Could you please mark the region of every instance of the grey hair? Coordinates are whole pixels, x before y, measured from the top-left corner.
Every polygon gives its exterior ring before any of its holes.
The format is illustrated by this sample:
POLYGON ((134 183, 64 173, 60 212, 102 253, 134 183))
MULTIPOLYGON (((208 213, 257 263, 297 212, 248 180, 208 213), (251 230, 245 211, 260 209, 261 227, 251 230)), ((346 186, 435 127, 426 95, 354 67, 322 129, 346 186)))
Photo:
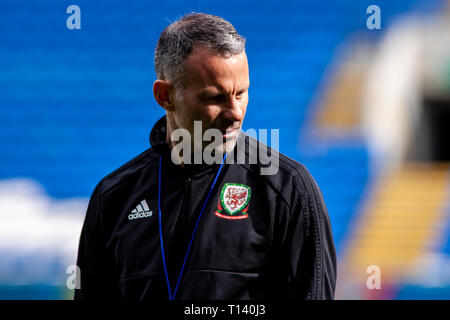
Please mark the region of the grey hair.
POLYGON ((239 54, 245 50, 245 46, 246 40, 243 36, 239 35, 231 23, 220 17, 203 13, 189 13, 165 28, 161 34, 155 50, 155 69, 158 79, 171 81, 175 87, 183 87, 187 76, 184 71, 183 63, 193 51, 195 47, 202 46, 211 49, 223 56, 239 54))

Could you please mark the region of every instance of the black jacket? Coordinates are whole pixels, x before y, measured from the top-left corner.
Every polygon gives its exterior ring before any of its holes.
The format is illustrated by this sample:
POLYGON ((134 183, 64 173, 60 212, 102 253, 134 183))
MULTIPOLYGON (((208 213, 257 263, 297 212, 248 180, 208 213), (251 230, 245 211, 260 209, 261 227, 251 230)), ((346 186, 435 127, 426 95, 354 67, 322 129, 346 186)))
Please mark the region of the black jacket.
MULTIPOLYGON (((208 201, 195 234, 175 299, 333 299, 336 279, 336 257, 329 217, 320 190, 305 166, 279 153, 279 171, 274 175, 260 175, 261 164, 225 164, 208 201), (227 190, 227 183, 241 188, 227 190), (232 208, 241 209, 235 214, 232 208)), ((152 147, 100 181, 92 194, 80 238, 77 264, 80 268, 80 289, 75 289, 75 299, 122 299, 127 300, 168 299, 169 295, 162 259, 158 212, 159 161, 161 155, 161 217, 162 235, 170 284, 173 294, 197 218, 219 168, 219 164, 177 166, 170 160, 170 150, 165 141, 166 120, 164 116, 153 127, 150 137, 152 147)), ((241 133, 239 139, 245 139, 246 157, 252 145, 251 138, 241 133)))

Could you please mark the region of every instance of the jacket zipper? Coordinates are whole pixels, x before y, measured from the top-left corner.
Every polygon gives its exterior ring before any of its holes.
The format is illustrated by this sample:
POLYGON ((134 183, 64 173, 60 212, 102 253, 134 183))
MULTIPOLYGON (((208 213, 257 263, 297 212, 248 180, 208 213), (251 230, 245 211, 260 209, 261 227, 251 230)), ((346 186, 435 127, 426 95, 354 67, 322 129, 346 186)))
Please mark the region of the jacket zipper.
POLYGON ((181 229, 182 236, 181 238, 183 242, 179 245, 183 248, 182 253, 183 251, 183 256, 179 262, 180 269, 184 258, 184 254, 187 250, 187 245, 190 239, 187 238, 191 233, 190 227, 191 223, 191 217, 189 214, 189 210, 191 210, 191 178, 189 177, 185 180, 184 191, 184 200, 182 214, 182 231, 181 229))

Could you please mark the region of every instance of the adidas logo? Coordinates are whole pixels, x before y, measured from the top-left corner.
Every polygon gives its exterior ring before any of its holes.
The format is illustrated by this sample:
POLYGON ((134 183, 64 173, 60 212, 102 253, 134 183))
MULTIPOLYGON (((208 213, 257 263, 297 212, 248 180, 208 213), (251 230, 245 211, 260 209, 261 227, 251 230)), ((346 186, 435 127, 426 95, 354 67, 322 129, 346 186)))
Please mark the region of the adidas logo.
POLYGON ((152 215, 152 210, 151 212, 147 204, 146 200, 142 200, 136 207, 136 208, 132 210, 131 214, 128 215, 128 219, 131 220, 140 218, 151 217, 152 215))

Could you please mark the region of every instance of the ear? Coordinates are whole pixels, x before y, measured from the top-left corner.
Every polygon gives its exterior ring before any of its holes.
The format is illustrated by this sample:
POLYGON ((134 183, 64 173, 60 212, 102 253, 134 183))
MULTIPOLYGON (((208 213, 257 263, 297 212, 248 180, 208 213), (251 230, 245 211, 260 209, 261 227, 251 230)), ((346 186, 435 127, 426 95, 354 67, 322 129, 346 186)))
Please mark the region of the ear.
POLYGON ((171 96, 171 91, 173 90, 173 86, 168 81, 164 80, 159 80, 159 79, 154 82, 153 89, 154 96, 158 104, 162 107, 167 111, 174 111, 174 107, 173 102, 171 96))

